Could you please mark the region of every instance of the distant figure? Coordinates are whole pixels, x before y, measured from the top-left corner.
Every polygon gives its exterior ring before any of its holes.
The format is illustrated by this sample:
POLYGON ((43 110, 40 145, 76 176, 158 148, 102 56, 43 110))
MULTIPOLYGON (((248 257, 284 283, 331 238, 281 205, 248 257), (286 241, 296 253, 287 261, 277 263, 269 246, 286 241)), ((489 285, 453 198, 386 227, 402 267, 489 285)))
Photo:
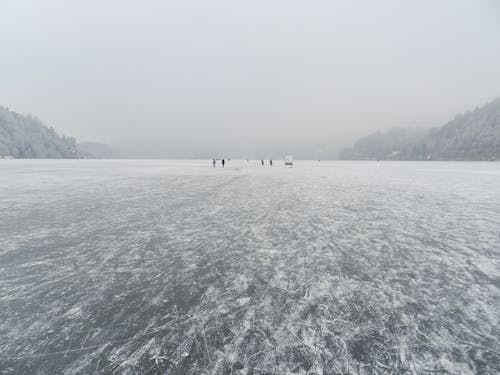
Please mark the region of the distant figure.
POLYGON ((261 165, 264 166, 264 160, 261 160, 261 165))
POLYGON ((224 158, 223 160, 222 158, 222 165, 224 169, 225 162, 224 158))
POLYGON ((215 157, 212 161, 214 169, 216 166, 216 161, 215 157))
POLYGON ((269 162, 271 167, 273 164, 272 159, 271 158, 269 162))

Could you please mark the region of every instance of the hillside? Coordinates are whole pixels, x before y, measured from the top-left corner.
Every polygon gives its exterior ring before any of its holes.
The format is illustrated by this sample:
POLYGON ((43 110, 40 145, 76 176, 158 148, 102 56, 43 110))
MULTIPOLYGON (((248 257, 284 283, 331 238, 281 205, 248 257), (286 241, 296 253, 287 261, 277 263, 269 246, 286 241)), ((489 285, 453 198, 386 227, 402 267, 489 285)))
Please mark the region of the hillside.
POLYGON ((395 160, 500 160, 500 98, 481 107, 457 116, 446 124, 439 128, 430 129, 416 128, 395 128, 383 133, 378 132, 359 139, 352 148, 344 149, 339 155, 340 159, 362 160, 360 159, 395 160))
POLYGON ((384 132, 377 132, 361 138, 356 142, 352 148, 345 149, 340 152, 340 159, 352 160, 377 159, 385 159, 392 155, 396 154, 407 145, 416 143, 422 139, 428 134, 428 130, 421 128, 394 128, 384 132))
POLYGON ((10 157, 17 158, 78 158, 82 156, 77 146, 74 138, 58 135, 53 128, 50 128, 45 125, 37 118, 30 115, 22 115, 0 106, 0 158, 10 157))

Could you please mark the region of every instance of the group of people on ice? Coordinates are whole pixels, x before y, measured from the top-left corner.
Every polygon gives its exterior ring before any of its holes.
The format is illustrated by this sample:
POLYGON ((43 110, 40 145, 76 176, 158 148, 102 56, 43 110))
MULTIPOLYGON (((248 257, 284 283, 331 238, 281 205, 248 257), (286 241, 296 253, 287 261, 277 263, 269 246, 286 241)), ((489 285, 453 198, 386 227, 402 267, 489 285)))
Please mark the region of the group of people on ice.
MULTIPOLYGON (((225 159, 221 159, 221 163, 223 168, 224 168, 226 161, 225 163, 225 159)), ((216 165, 216 161, 215 157, 212 161, 213 166, 215 169, 216 165)))
MULTIPOLYGON (((273 162, 271 158, 269 161, 270 166, 273 166, 273 162)), ((261 160, 261 165, 264 166, 264 160, 261 160)))
MULTIPOLYGON (((224 158, 223 159, 219 159, 221 160, 221 164, 224 169, 226 162, 226 160, 224 158)), ((213 158, 212 161, 213 166, 215 169, 216 165, 217 159, 213 158)), ((269 161, 269 165, 272 166, 273 166, 273 162, 271 158, 269 161)), ((263 159, 261 160, 261 164, 263 167, 265 163, 263 159)), ((247 162, 249 161, 247 158, 247 162)), ((228 160, 229 162, 229 159, 228 160)))

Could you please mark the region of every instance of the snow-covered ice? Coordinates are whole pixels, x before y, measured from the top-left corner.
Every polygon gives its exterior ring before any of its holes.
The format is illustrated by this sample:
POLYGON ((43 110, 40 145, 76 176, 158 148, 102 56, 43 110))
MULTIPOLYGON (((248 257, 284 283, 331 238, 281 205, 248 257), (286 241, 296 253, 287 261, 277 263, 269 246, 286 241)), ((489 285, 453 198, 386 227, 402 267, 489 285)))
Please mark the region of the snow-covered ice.
POLYGON ((234 161, 214 169, 209 161, 0 160, 0 369, 2 374, 353 374, 496 374, 500 372, 500 163, 380 162, 295 162, 291 169, 279 162, 261 167, 259 162, 234 161))

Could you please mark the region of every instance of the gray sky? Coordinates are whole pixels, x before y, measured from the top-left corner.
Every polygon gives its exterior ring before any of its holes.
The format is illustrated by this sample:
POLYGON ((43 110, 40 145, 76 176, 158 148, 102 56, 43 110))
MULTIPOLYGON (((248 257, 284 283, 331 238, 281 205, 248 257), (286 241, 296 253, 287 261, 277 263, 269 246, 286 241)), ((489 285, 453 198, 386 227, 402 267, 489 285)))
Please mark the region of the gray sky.
POLYGON ((459 112, 479 106, 500 95, 500 2, 495 0, 381 0, 377 1, 251 0, 170 1, 150 0, 0 0, 0 104, 22 113, 33 113, 60 132, 85 140, 127 145, 145 156, 188 156, 222 154, 265 156, 284 151, 303 153, 328 153, 371 131, 398 126, 439 126, 459 112))

